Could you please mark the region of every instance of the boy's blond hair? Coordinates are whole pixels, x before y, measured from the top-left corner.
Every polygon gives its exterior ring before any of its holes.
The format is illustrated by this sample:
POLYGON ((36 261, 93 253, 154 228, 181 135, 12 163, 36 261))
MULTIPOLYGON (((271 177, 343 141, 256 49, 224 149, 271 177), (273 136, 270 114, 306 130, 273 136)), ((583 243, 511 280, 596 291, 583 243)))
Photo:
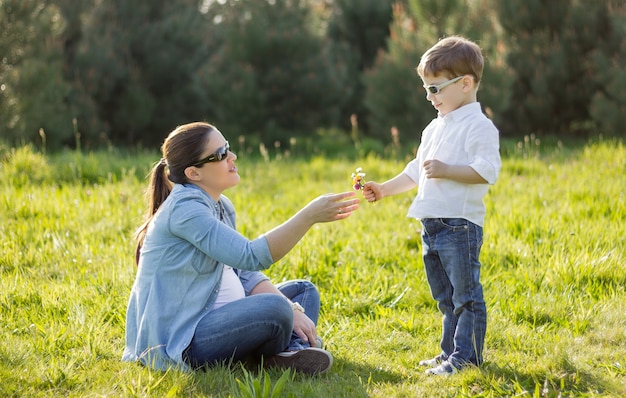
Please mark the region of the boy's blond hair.
POLYGON ((444 74, 450 79, 464 75, 470 75, 474 77, 474 81, 477 87, 480 82, 483 73, 484 61, 480 47, 475 43, 469 40, 459 36, 453 36, 442 39, 424 53, 416 69, 420 77, 444 74))

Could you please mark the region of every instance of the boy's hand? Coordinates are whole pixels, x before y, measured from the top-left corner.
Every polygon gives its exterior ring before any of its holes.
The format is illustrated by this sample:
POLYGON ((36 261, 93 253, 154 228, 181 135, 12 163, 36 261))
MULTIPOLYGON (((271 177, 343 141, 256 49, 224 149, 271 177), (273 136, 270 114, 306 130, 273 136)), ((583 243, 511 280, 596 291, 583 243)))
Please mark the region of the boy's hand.
POLYGON ((431 179, 432 178, 447 178, 448 165, 445 163, 435 159, 427 160, 423 163, 424 170, 427 178, 431 179))
POLYGON ((443 178, 466 184, 484 184, 488 182, 470 166, 466 165, 451 165, 435 159, 424 161, 423 167, 427 178, 429 179, 438 178, 443 179, 443 178))
POLYGON ((371 181, 364 184, 362 191, 364 198, 369 202, 374 202, 383 198, 384 194, 383 195, 382 185, 372 181, 371 181))

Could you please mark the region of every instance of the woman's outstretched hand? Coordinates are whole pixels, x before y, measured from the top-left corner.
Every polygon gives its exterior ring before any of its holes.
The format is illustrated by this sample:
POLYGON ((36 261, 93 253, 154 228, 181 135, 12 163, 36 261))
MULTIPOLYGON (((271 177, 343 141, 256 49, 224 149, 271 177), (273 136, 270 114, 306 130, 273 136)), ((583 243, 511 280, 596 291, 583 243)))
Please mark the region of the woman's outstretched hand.
POLYGON ((310 202, 287 221, 265 234, 272 258, 276 262, 292 249, 298 242, 314 224, 335 221, 344 219, 348 217, 359 208, 360 199, 354 197, 356 192, 346 192, 337 194, 326 194, 318 197, 310 202))
POLYGON ((348 217, 359 208, 360 199, 353 197, 357 194, 354 192, 345 192, 337 194, 328 194, 322 195, 313 200, 302 209, 301 213, 306 214, 310 219, 311 225, 316 223, 336 221, 344 219, 348 217), (354 198, 349 200, 347 198, 354 198))

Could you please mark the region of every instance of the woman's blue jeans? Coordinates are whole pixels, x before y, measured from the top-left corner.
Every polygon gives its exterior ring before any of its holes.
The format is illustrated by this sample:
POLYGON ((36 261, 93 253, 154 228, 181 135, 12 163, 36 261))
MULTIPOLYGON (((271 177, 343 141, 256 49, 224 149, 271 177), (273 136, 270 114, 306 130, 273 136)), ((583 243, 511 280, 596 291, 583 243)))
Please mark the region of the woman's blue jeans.
POLYGON ((467 220, 459 218, 422 219, 423 258, 427 278, 433 298, 437 301, 439 309, 443 315, 441 347, 442 351, 441 356, 454 366, 459 368, 469 364, 480 365, 483 360, 482 354, 486 331, 487 315, 482 286, 480 282, 480 268, 479 255, 483 238, 483 231, 481 227, 467 220))
MULTIPOLYGON (((256 294, 230 303, 210 312, 203 317, 196 328, 194 336, 189 346, 183 353, 183 360, 195 368, 230 360, 236 361, 252 356, 273 355, 285 350, 295 350, 309 347, 308 343, 303 343, 293 331, 293 310, 290 304, 281 296, 274 294, 256 294)), ((306 315, 317 325, 320 307, 320 298, 316 287, 308 280, 294 280, 275 285, 282 293, 293 302, 298 302, 304 307, 306 315)))

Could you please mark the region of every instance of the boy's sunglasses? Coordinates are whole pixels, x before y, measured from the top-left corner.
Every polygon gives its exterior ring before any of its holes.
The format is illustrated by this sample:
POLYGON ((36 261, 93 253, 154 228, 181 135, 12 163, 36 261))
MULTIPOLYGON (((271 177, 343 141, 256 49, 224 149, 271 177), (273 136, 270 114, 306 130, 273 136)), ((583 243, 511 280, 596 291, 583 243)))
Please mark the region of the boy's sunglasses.
POLYGON ((424 85, 423 87, 431 94, 437 95, 438 94, 442 91, 442 89, 450 85, 463 78, 464 76, 462 75, 449 80, 437 85, 427 85, 429 86, 424 85))
POLYGON ((225 145, 217 149, 217 151, 211 154, 205 158, 191 165, 195 167, 200 167, 206 163, 217 162, 224 160, 228 155, 230 148, 228 141, 226 141, 225 145))

